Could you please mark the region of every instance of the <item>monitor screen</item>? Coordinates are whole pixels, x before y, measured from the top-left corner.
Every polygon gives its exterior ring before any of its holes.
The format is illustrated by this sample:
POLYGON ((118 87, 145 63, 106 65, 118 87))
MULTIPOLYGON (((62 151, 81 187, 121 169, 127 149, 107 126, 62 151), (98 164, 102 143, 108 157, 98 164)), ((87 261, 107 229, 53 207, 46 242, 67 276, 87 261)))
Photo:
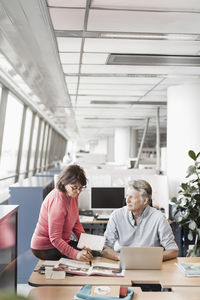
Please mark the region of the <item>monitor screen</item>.
POLYGON ((119 208, 125 205, 125 197, 124 192, 125 194, 124 187, 92 187, 91 190, 91 209, 114 209, 119 208))

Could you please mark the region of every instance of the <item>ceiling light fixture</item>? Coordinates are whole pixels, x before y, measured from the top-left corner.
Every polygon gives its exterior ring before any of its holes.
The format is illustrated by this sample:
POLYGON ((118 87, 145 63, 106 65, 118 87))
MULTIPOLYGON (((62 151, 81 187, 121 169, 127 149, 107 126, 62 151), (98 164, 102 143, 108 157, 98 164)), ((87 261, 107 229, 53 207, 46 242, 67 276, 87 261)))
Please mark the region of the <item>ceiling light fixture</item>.
POLYGON ((112 38, 127 39, 131 39, 150 40, 178 40, 199 41, 200 39, 200 35, 194 34, 172 34, 152 33, 144 33, 140 32, 134 33, 128 33, 110 32, 106 33, 104 32, 99 34, 99 37, 104 38, 112 38))
POLYGON ((145 54, 119 54, 113 53, 109 55, 107 62, 108 65, 140 65, 147 66, 179 66, 183 67, 184 66, 199 67, 200 65, 200 56, 190 55, 177 55, 145 54))

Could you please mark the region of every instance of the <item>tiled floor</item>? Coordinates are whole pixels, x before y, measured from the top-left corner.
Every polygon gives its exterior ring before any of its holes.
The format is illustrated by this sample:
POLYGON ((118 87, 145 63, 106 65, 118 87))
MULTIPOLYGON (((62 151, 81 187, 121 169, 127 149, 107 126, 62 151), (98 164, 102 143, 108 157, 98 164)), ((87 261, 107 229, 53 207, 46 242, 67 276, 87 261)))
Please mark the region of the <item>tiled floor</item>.
POLYGON ((19 295, 23 295, 21 296, 27 297, 30 291, 33 287, 29 286, 31 285, 25 284, 17 284, 17 294, 19 295))

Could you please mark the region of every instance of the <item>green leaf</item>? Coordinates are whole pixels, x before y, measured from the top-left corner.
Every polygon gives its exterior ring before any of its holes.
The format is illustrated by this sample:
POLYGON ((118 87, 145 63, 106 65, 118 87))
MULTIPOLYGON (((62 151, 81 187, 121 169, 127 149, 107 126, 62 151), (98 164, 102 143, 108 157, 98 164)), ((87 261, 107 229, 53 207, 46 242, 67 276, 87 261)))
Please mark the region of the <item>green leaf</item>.
POLYGON ((196 155, 196 159, 199 157, 200 153, 200 152, 196 155))
POLYGON ((196 223, 193 221, 192 220, 189 224, 189 228, 192 230, 194 230, 196 227, 196 223))
POLYGON ((175 197, 174 196, 171 200, 171 202, 176 203, 177 203, 177 198, 175 197))
POLYGON ((195 152, 192 150, 191 149, 188 153, 189 157, 190 156, 195 162, 197 158, 195 152))
POLYGON ((192 165, 188 167, 187 172, 186 178, 187 178, 193 174, 196 173, 196 166, 192 165))
POLYGON ((183 190, 186 190, 188 187, 189 186, 185 183, 182 183, 181 186, 183 190))
POLYGON ((195 198, 193 199, 200 200, 200 194, 197 194, 192 197, 195 198))
POLYGON ((193 234, 190 232, 189 231, 188 238, 191 242, 193 239, 193 234))

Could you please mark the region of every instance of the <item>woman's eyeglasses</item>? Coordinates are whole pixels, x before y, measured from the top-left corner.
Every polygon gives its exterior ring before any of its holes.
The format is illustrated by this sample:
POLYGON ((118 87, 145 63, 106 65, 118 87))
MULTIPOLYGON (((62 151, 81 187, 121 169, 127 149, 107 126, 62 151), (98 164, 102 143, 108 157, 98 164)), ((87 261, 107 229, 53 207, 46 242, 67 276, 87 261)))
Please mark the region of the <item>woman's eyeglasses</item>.
POLYGON ((81 192, 82 190, 86 188, 85 186, 81 186, 81 187, 69 185, 70 187, 73 191, 77 190, 81 192))

